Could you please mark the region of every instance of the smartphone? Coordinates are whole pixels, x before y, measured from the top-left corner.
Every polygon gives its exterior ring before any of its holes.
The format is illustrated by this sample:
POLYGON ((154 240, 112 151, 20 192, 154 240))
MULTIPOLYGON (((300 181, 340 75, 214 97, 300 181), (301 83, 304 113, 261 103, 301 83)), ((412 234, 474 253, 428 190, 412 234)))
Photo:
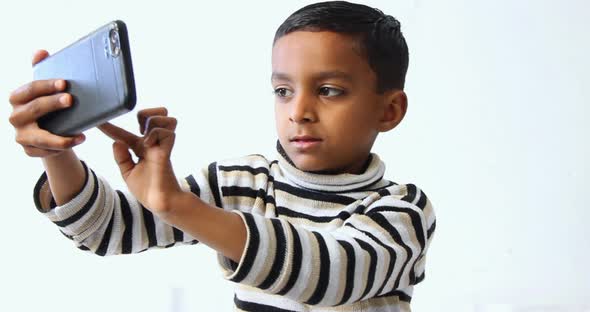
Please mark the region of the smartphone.
POLYGON ((51 112, 41 117, 37 120, 39 127, 59 136, 74 136, 84 131, 130 111, 135 107, 136 99, 136 93, 127 28, 123 21, 115 20, 101 27, 33 66, 34 80, 51 79, 63 79, 67 81, 67 92, 73 96, 73 105, 65 109, 51 112))

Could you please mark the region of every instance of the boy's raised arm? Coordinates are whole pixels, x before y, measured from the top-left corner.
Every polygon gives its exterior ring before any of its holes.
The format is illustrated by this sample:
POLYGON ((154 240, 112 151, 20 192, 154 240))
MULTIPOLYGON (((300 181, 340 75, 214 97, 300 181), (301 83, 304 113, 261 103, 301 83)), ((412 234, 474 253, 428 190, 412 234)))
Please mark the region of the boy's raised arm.
MULTIPOLYGON (((17 142, 28 156, 41 158, 45 169, 34 188, 34 199, 36 207, 58 227, 60 231, 75 242, 79 248, 89 250, 99 255, 139 252, 152 247, 167 247, 179 243, 196 243, 195 239, 163 221, 142 205, 132 193, 112 189, 106 180, 99 177, 78 158, 71 148, 85 141, 85 136, 81 134, 71 137, 62 137, 40 128, 37 121, 40 117, 54 111, 72 106, 72 97, 67 91, 67 83, 64 79, 34 80, 16 89, 10 94, 9 101, 12 106, 12 113, 8 119, 15 129, 17 142)), ((161 139, 149 132, 148 125, 152 128, 161 128, 153 133, 160 134, 163 128, 168 128, 173 131, 177 121, 173 118, 168 118, 165 107, 139 111, 138 118, 141 133, 148 139, 161 139)), ((199 193, 205 200, 209 199, 207 181, 197 175, 176 181, 176 177, 171 177, 177 185, 186 191, 199 193)), ((39 50, 33 56, 32 64, 36 64, 50 55, 47 51, 39 50)), ((148 183, 152 179, 143 179, 148 183)))
MULTIPOLYGON (((101 256, 110 255, 136 253, 152 248, 169 247, 178 244, 193 244, 197 242, 193 237, 168 224, 143 206, 130 192, 113 189, 106 180, 98 175, 82 161, 80 161, 84 171, 84 179, 81 190, 70 200, 62 204, 57 204, 50 190, 47 173, 42 174, 35 187, 34 198, 36 206, 49 220, 53 222, 64 235, 76 243, 77 247, 101 256)), ((178 181, 184 190, 194 192, 208 199, 206 182, 198 175, 192 175, 178 181)))
POLYGON ((82 190, 86 176, 86 172, 83 166, 74 151, 70 149, 56 156, 48 157, 43 158, 43 163, 52 195, 57 205, 62 205, 71 200, 82 190))
MULTIPOLYGON (((11 92, 9 100, 13 109, 8 121, 15 127, 17 143, 21 145, 28 156, 42 158, 48 177, 51 190, 57 203, 61 204, 71 200, 81 189, 86 176, 84 170, 72 147, 83 142, 85 138, 83 134, 72 137, 63 137, 55 135, 39 127, 37 123, 38 118, 48 113, 72 106, 72 96, 66 92, 67 82, 61 79, 49 79, 32 81, 11 92)), ((39 50, 34 53, 32 60, 33 65, 40 62, 50 55, 46 50, 39 50)))
MULTIPOLYGON (((154 132, 164 129, 172 134, 176 126, 176 119, 167 116, 167 111, 164 107, 143 110, 138 113, 140 132, 149 134, 145 137, 140 137, 108 123, 102 125, 98 128, 112 138, 123 139, 125 143, 118 141, 114 144, 115 159, 122 170, 132 162, 127 148, 132 148, 141 160, 137 165, 136 175, 132 175, 127 171, 122 171, 131 191, 114 190, 105 179, 96 175, 89 167, 72 153, 64 153, 56 157, 45 161, 48 170, 41 176, 35 187, 35 203, 38 209, 57 225, 62 233, 77 243, 78 247, 102 256, 140 252, 153 247, 169 247, 179 243, 196 243, 197 239, 161 217, 161 205, 171 194, 167 192, 158 192, 162 189, 151 190, 147 187, 158 182, 172 188, 175 184, 180 193, 191 193, 205 202, 214 202, 209 185, 207 169, 183 179, 177 179, 167 162, 166 181, 161 181, 159 176, 145 175, 137 176, 137 172, 145 173, 142 168, 161 166, 161 159, 157 158, 159 150, 153 150, 153 145, 147 144, 155 139, 154 132), (59 195, 63 198, 57 200, 53 185, 69 192, 67 196, 65 191, 59 195), (82 167, 82 172, 69 172, 68 168, 78 165, 82 167), (78 179, 74 192, 68 179, 78 179), (136 192, 144 197, 137 197, 136 192), (52 185, 51 178, 55 181, 52 185)), ((167 154, 161 157, 169 162, 170 145, 167 154)), ((155 142, 163 143, 163 139, 159 136, 155 142)), ((161 170, 151 169, 159 174, 161 170)))

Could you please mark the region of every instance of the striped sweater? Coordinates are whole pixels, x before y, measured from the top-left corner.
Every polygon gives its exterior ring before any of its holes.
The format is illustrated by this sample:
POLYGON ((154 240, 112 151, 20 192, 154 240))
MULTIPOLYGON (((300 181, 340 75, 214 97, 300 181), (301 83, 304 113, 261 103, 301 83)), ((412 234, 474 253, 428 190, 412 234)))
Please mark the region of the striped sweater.
MULTIPOLYGON (((218 259, 225 278, 236 283, 234 302, 237 311, 409 311, 413 286, 424 279, 425 257, 436 224, 433 209, 424 192, 412 184, 401 185, 384 179, 385 165, 376 154, 371 154, 362 174, 320 174, 301 171, 279 153, 276 160, 270 161, 260 155, 255 155, 215 162, 198 172, 179 180, 182 188, 195 194, 203 200, 223 209, 239 214, 247 227, 246 246, 238 264, 219 254, 218 259)), ((198 243, 193 237, 161 221, 126 191, 115 190, 82 161, 86 172, 84 187, 72 200, 60 206, 56 205, 49 189, 46 172, 39 179, 33 191, 36 208, 57 225, 60 231, 80 248, 101 256, 136 253, 151 249, 198 243)))

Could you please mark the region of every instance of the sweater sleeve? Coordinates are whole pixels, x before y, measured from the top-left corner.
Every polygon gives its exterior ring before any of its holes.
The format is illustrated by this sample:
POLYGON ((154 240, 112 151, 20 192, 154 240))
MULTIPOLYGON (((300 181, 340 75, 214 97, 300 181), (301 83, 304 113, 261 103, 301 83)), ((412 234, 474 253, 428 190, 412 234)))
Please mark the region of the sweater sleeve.
MULTIPOLYGON (((61 232, 75 243, 77 247, 101 256, 120 254, 138 253, 153 248, 165 248, 180 244, 196 244, 197 240, 178 229, 163 222, 142 205, 130 192, 113 189, 106 180, 99 176, 82 161, 86 175, 83 187, 77 195, 68 202, 58 206, 51 193, 46 172, 42 174, 35 185, 33 197, 37 209, 58 227, 61 232)), ((209 186, 209 179, 208 168, 204 168, 199 174, 190 175, 183 179, 179 179, 179 184, 184 191, 191 191, 205 201, 214 204, 214 196, 209 186)))
POLYGON ((409 301, 411 295, 402 291, 424 279, 425 256, 436 225, 432 204, 421 190, 410 183, 405 196, 393 196, 386 190, 379 191, 381 198, 366 207, 362 213, 352 214, 342 225, 333 230, 315 229, 302 225, 296 225, 284 219, 266 217, 256 214, 238 211, 247 227, 247 243, 240 261, 237 265, 225 260, 226 279, 259 288, 271 293, 285 296, 293 300, 310 305, 331 306, 351 303, 375 297, 397 295, 403 300, 409 301))

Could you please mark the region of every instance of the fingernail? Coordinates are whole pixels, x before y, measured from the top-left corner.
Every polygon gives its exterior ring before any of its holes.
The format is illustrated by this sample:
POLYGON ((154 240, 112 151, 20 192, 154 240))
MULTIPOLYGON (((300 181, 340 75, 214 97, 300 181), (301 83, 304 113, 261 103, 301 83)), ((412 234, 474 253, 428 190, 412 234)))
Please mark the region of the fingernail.
POLYGON ((148 117, 147 117, 145 121, 143 129, 142 134, 146 133, 151 117, 152 116, 148 117))
POLYGON ((54 87, 59 90, 61 90, 63 87, 63 80, 56 80, 54 83, 54 87))
POLYGON ((64 95, 59 98, 59 102, 65 107, 70 105, 69 100, 67 95, 64 95))
POLYGON ((78 137, 77 136, 74 140, 74 143, 77 144, 83 143, 82 142, 86 139, 82 136, 78 137))

